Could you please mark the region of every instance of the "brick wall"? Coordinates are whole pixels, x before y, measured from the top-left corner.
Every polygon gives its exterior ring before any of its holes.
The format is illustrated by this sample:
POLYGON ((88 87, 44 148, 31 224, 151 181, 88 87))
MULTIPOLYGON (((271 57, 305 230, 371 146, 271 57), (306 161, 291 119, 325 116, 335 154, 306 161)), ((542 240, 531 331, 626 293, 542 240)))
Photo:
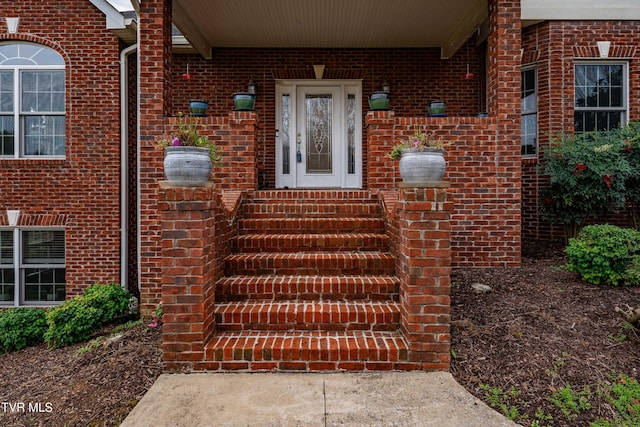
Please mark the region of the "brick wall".
POLYGON ((64 226, 66 231, 66 263, 67 297, 82 292, 85 287, 97 282, 120 282, 120 172, 119 155, 120 149, 119 116, 119 42, 112 32, 105 29, 105 16, 88 1, 66 0, 47 2, 36 0, 0 2, 0 17, 20 17, 17 34, 6 34, 3 21, 0 42, 11 41, 32 42, 48 46, 62 55, 66 64, 66 157, 60 160, 0 159, 0 212, 10 209, 21 209, 21 225, 38 226, 64 226))
POLYGON ((168 105, 172 95, 171 75, 172 63, 164 58, 170 58, 171 40, 171 0, 147 0, 140 11, 139 22, 139 52, 138 57, 141 72, 139 86, 140 93, 139 97, 140 143, 139 162, 141 166, 139 185, 139 200, 140 264, 139 268, 140 274, 141 302, 140 307, 142 315, 149 315, 155 308, 161 297, 161 285, 162 271, 161 266, 160 227, 158 207, 160 189, 158 184, 163 178, 163 157, 155 142, 156 137, 165 133, 166 119, 170 113, 168 105))
POLYGON ((204 347, 215 331, 214 313, 212 309, 215 298, 215 283, 224 273, 224 257, 230 253, 230 239, 237 230, 236 217, 242 195, 241 191, 228 191, 224 196, 210 188, 166 188, 161 190, 159 207, 161 220, 162 273, 163 333, 163 362, 165 369, 172 371, 213 368, 204 364, 204 347))
MULTIPOLYGON (((576 22, 555 21, 541 23, 523 29, 522 43, 524 51, 522 65, 536 65, 538 74, 538 116, 539 126, 538 137, 540 152, 548 147, 550 135, 573 132, 574 80, 574 62, 580 59, 600 59, 596 41, 611 41, 611 48, 609 54, 609 60, 621 59, 629 62, 629 120, 634 121, 640 120, 640 27, 640 21, 582 21, 576 22)), ((540 191, 549 179, 537 173, 543 156, 539 155, 537 159, 528 159, 522 161, 523 227, 523 237, 529 238, 547 239, 562 236, 562 227, 553 226, 541 220, 537 213, 540 191)))
MULTIPOLYGON (((438 118, 420 117, 416 118, 396 117, 394 112, 369 112, 367 118, 370 184, 370 189, 394 189, 401 183, 397 162, 390 161, 387 156, 393 146, 413 133, 416 126, 422 127, 447 142, 445 157, 447 164, 444 180, 451 183, 449 191, 453 208, 451 215, 452 260, 454 266, 518 266, 520 262, 520 216, 519 195, 516 184, 506 177, 521 166, 519 155, 505 156, 498 147, 501 140, 497 130, 497 120, 493 117, 456 117, 438 118)), ((519 145, 512 148, 519 153, 519 145)))
POLYGON ((208 116, 226 116, 233 108, 232 96, 234 92, 246 91, 247 82, 252 79, 258 84, 256 104, 256 112, 259 116, 257 157, 266 167, 268 186, 273 188, 275 181, 275 79, 314 79, 313 64, 325 64, 324 79, 362 79, 363 113, 368 110, 367 98, 370 93, 380 90, 381 82, 386 78, 391 87, 391 107, 398 115, 413 116, 426 115, 430 101, 441 99, 447 103, 447 113, 452 116, 473 116, 486 110, 483 92, 484 45, 476 49, 476 41, 474 37, 450 59, 442 60, 438 49, 214 49, 211 60, 206 60, 195 54, 175 54, 172 81, 174 95, 170 109, 174 114, 180 111, 188 111, 188 100, 193 99, 209 100, 208 116), (466 80, 467 65, 476 78, 466 80), (192 78, 184 79, 181 75, 186 72, 187 64, 192 78))

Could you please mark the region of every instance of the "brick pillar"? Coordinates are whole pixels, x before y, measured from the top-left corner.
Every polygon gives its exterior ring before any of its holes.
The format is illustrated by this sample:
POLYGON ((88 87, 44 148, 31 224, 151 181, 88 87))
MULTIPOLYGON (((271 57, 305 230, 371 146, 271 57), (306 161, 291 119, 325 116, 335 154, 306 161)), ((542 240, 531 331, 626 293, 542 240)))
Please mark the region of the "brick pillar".
POLYGON ((392 111, 369 111, 366 116, 367 136, 367 165, 365 182, 368 183, 368 188, 372 190, 385 189, 391 189, 395 188, 397 161, 391 160, 388 156, 396 142, 394 139, 394 129, 395 113, 392 111))
POLYGON ((156 147, 155 138, 164 133, 165 117, 169 115, 171 95, 171 68, 172 64, 171 47, 171 20, 172 0, 145 0, 140 10, 139 27, 139 59, 140 73, 139 85, 140 141, 139 164, 139 214, 140 220, 138 232, 140 241, 139 260, 140 309, 143 316, 149 316, 161 299, 160 236, 160 228, 158 211, 159 189, 158 181, 163 180, 163 152, 156 147))
POLYGON ((431 186, 417 187, 410 187, 400 184, 397 209, 398 217, 397 273, 400 280, 401 330, 409 346, 410 361, 421 363, 423 370, 449 370, 450 356, 450 282, 451 266, 450 223, 449 218, 454 203, 447 201, 448 183, 435 183, 431 186))
POLYGON ((212 307, 215 296, 215 280, 220 273, 215 250, 216 216, 220 203, 210 186, 193 188, 166 188, 161 191, 160 211, 162 230, 161 236, 162 256, 163 347, 163 364, 165 369, 170 371, 191 370, 199 362, 203 362, 205 345, 215 330, 212 307))
POLYGON ((257 157, 257 140, 258 118, 255 112, 234 111, 229 114, 229 135, 224 138, 228 138, 225 148, 229 152, 224 154, 224 162, 221 173, 218 173, 219 177, 215 177, 216 183, 220 183, 221 187, 225 189, 242 190, 253 190, 258 188, 257 157))
MULTIPOLYGON (((493 208, 503 210, 505 219, 499 227, 501 245, 511 249, 505 260, 509 265, 521 265, 521 194, 522 184, 521 127, 521 41, 522 37, 520 1, 508 0, 489 0, 489 19, 490 33, 488 39, 488 81, 489 115, 496 117, 496 143, 494 156, 496 172, 493 208)), ((486 194, 486 200, 490 199, 491 195, 486 194)))

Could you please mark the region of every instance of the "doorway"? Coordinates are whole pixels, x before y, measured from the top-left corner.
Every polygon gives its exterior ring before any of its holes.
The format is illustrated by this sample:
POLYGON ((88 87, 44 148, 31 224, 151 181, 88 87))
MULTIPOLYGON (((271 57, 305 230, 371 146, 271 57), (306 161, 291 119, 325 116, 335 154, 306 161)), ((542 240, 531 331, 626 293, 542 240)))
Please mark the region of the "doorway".
POLYGON ((276 188, 362 188, 362 138, 361 81, 312 80, 310 81, 276 81, 276 188))

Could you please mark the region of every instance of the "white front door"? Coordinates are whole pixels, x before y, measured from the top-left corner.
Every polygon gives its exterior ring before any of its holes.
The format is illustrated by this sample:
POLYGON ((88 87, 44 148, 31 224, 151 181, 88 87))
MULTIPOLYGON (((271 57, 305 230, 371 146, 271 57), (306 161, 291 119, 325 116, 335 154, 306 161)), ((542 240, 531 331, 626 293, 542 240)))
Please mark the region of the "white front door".
POLYGON ((360 82, 321 81, 283 82, 278 85, 276 145, 276 187, 281 188, 361 188, 361 170, 361 109, 360 82))

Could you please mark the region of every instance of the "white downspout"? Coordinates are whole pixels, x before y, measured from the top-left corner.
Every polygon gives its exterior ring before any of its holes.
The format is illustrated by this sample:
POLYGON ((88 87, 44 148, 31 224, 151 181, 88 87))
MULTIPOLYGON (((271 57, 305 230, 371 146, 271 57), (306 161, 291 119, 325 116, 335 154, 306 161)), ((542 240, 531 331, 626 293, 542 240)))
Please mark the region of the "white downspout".
POLYGON ((120 258, 121 270, 121 285, 127 289, 128 285, 128 224, 129 219, 128 214, 129 201, 128 192, 129 183, 128 176, 128 141, 129 137, 128 128, 128 102, 129 98, 128 81, 128 57, 131 53, 136 52, 138 48, 137 43, 122 50, 120 54, 120 91, 121 121, 120 125, 121 131, 121 148, 120 152, 121 172, 121 190, 120 213, 121 243, 120 248, 121 254, 120 258))

